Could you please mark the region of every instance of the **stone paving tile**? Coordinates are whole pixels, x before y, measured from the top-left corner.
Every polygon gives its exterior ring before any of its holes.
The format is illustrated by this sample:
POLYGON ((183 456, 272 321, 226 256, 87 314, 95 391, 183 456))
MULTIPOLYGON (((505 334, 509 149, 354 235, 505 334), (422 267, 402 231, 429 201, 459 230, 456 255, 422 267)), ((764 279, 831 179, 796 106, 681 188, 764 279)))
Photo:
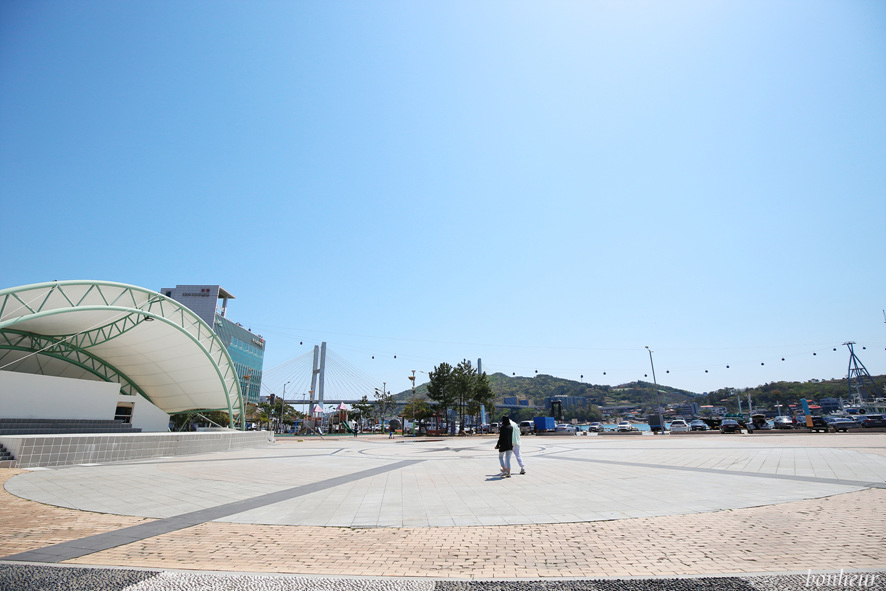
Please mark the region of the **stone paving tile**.
POLYGON ((0 557, 36 549, 52 544, 75 540, 91 535, 113 531, 129 526, 154 521, 145 518, 85 512, 46 505, 22 499, 6 492, 2 485, 13 476, 26 471, 18 469, 0 469, 0 557))
MULTIPOLYGON (((537 525, 519 495, 504 514, 521 525, 488 524, 457 528, 457 508, 470 505, 471 483, 467 481, 460 498, 453 498, 445 483, 427 479, 429 473, 399 470, 394 477, 376 475, 387 493, 407 504, 417 481, 428 518, 440 519, 438 528, 416 527, 364 528, 269 525, 210 522, 77 558, 70 563, 173 569, 395 577, 430 577, 446 579, 656 576, 660 577, 733 573, 767 573, 874 568, 886 566, 886 489, 868 489, 820 498, 723 511, 626 519, 620 510, 598 516, 618 520, 537 525)), ((22 500, 0 489, 0 557, 152 520, 84 512, 22 500)), ((824 458, 821 440, 836 448, 884 457, 883 439, 862 436, 838 439, 790 438, 790 462, 802 459, 802 450, 824 458)), ((622 486, 607 490, 614 500, 621 491, 623 501, 648 503, 648 494, 629 494, 633 469, 612 468, 622 486)), ((607 443, 594 452, 628 451, 621 461, 649 462, 640 451, 620 443, 607 443)), ((764 436, 738 440, 751 451, 773 446, 764 436)), ((737 479, 735 487, 753 487, 760 479, 728 475, 716 478, 737 479)), ((690 449, 697 441, 667 441, 674 450, 690 449)), ((0 485, 23 470, 0 470, 0 485)), ((828 463, 817 476, 836 474, 838 468, 828 463)), ((297 485, 300 475, 292 474, 284 485, 297 485)), ((538 477, 555 487, 556 479, 538 477)), ((748 455, 737 449, 739 461, 748 455)), ((880 462, 869 464, 879 471, 880 462)), ((173 470, 185 470, 185 462, 173 470)), ((359 511, 364 498, 352 510, 359 511)), ((521 482, 516 476, 507 483, 521 482)), ((714 438, 709 445, 720 447, 714 438)))
POLYGON ((197 570, 224 570, 353 576, 372 575, 396 577, 493 578, 676 576, 727 573, 804 572, 810 568, 819 570, 882 568, 886 561, 886 490, 872 489, 820 499, 722 512, 586 523, 492 527, 404 528, 365 529, 271 526, 209 523, 83 557, 71 563, 197 570))

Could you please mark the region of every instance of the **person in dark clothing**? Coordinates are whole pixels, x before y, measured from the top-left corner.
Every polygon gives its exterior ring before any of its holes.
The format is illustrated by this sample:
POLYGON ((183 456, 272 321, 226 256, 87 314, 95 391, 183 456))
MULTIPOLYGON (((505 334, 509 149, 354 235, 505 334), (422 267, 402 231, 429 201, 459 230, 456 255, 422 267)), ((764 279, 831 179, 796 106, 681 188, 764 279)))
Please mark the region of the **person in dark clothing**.
POLYGON ((499 450, 499 458, 503 477, 510 478, 510 464, 513 447, 513 427, 508 416, 504 416, 501 423, 498 441, 495 448, 499 450))

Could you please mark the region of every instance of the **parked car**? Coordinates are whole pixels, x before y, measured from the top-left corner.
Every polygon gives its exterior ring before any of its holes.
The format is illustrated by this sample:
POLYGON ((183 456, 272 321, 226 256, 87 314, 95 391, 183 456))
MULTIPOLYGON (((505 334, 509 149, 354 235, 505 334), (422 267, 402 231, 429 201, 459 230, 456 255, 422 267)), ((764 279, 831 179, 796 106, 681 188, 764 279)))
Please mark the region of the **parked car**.
POLYGON ((732 419, 724 419, 721 423, 719 429, 721 433, 741 433, 741 428, 740 424, 736 421, 732 419))
POLYGON ((598 422, 593 422, 588 425, 588 431, 591 432, 602 432, 604 431, 604 427, 602 423, 598 422))
POLYGON ((627 421, 622 421, 618 423, 616 430, 618 432, 629 432, 633 430, 631 423, 627 421))
POLYGON ((861 427, 865 428, 886 427, 886 419, 883 415, 875 414, 867 414, 865 415, 859 415, 864 417, 864 420, 860 423, 861 427))
POLYGON ((532 433, 534 425, 532 421, 522 421, 519 423, 520 435, 526 435, 532 433))
POLYGON ((824 417, 824 419, 834 431, 839 431, 846 432, 850 429, 855 429, 860 428, 860 424, 851 419, 843 417, 824 417))
POLYGON ((685 420, 681 419, 674 419, 670 424, 669 430, 674 433, 689 432, 691 431, 689 424, 685 420))
POLYGON ((750 420, 747 424, 748 433, 752 433, 756 430, 771 430, 772 426, 768 422, 763 414, 753 414, 750 420))
POLYGON ((709 430, 708 424, 701 420, 697 419, 690 422, 689 426, 691 431, 705 431, 709 430))
POLYGON ((807 427, 806 419, 805 415, 798 415, 795 417, 794 428, 797 429, 806 429, 807 427))
POLYGON ((791 416, 778 416, 773 419, 773 429, 792 429, 794 426, 794 422, 791 416))
POLYGON ((557 432, 576 432, 576 427, 571 424, 561 423, 556 425, 555 430, 557 432))
POLYGON ((812 425, 807 428, 811 432, 822 432, 826 433, 830 430, 830 426, 822 417, 818 416, 812 416, 812 425))

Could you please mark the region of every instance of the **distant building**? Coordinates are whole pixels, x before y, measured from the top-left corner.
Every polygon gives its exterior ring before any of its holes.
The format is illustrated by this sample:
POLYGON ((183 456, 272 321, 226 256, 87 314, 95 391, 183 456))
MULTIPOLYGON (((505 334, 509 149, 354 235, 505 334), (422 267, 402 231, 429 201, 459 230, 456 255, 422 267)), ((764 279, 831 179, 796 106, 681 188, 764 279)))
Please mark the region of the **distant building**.
POLYGON ((544 399, 544 408, 551 408, 552 402, 559 401, 563 410, 565 411, 574 408, 588 408, 590 404, 589 398, 582 396, 549 396, 544 399))
POLYGON ((676 406, 675 408, 675 412, 683 416, 698 416, 700 411, 698 403, 691 403, 691 404, 676 406))
POLYGON ((819 405, 823 413, 830 413, 835 412, 841 410, 842 406, 839 399, 832 398, 824 398, 819 401, 819 405))
POLYGON ((260 395, 265 341, 261 336, 226 318, 228 300, 236 298, 218 285, 178 285, 174 288, 161 288, 162 294, 183 304, 208 324, 220 339, 231 357, 238 375, 245 403, 259 403, 260 395), (219 299, 223 303, 218 306, 219 299))

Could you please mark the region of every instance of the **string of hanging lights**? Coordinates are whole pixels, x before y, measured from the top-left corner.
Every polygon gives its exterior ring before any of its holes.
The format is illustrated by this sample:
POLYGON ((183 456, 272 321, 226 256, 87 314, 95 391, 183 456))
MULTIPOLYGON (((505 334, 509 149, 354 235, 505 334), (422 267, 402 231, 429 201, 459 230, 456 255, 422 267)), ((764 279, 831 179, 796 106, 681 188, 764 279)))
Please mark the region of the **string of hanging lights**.
MULTIPOLYGON (((818 355, 829 348, 831 352, 841 351, 837 345, 789 355, 778 355, 771 358, 777 363, 790 363, 790 359, 809 355, 817 359, 822 356, 818 355)), ((709 367, 685 367, 676 369, 666 368, 665 373, 670 376, 680 377, 692 374, 699 371, 709 375, 715 372, 709 367)), ((608 368, 579 374, 579 380, 584 381, 586 376, 597 375, 609 377, 612 372, 608 368)), ((735 370, 741 367, 747 368, 749 361, 737 364, 731 361, 717 365, 727 370, 735 370)), ((635 371, 626 365, 623 369, 619 369, 614 373, 629 375, 635 371)), ((523 370, 516 368, 510 372, 513 377, 524 374, 523 370)), ((769 360, 759 360, 759 367, 766 367, 769 360)), ((533 367, 531 375, 538 376, 540 371, 533 367)), ((389 358, 398 359, 398 354, 389 353, 389 358)), ((379 355, 370 353, 370 359, 375 360, 379 355)), ((625 352, 625 349, 616 349, 609 352, 625 352)), ((867 350, 867 345, 862 345, 861 350, 867 350)), ((649 378, 648 373, 643 373, 644 378, 649 378)), ((303 339, 298 345, 303 345, 303 339)), ((602 352, 607 352, 604 348, 602 352)))

